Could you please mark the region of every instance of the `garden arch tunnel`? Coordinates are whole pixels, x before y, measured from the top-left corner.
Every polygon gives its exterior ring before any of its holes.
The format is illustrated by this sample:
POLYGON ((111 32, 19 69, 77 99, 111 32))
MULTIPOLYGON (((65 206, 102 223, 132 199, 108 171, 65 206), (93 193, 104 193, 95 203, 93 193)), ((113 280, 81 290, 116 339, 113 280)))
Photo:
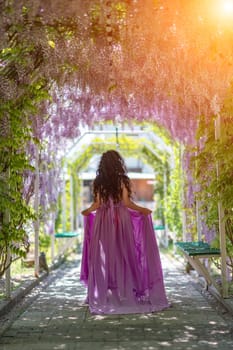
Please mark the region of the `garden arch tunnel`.
MULTIPOLYGON (((169 175, 174 166, 173 152, 172 145, 165 144, 164 140, 153 132, 148 128, 143 130, 138 128, 134 129, 120 129, 114 130, 113 126, 112 129, 100 130, 95 129, 84 132, 81 136, 69 150, 66 155, 64 168, 66 173, 63 178, 68 180, 71 194, 70 215, 70 229, 77 228, 78 224, 75 224, 75 211, 77 214, 77 198, 75 182, 78 181, 80 172, 84 169, 95 154, 99 155, 108 149, 118 149, 124 158, 137 156, 142 162, 150 165, 153 169, 153 178, 157 177, 159 182, 160 190, 159 194, 160 206, 162 201, 166 203, 166 198, 167 184, 169 180, 169 175), (73 197, 76 201, 71 201, 73 197)), ((65 230, 67 228, 66 223, 67 214, 66 213, 66 205, 67 201, 64 197, 66 191, 63 191, 62 229, 65 230)))
MULTIPOLYGON (((174 137, 187 144, 194 141, 198 115, 204 114, 208 123, 219 114, 232 79, 232 33, 227 24, 226 17, 219 18, 218 5, 214 5, 215 17, 211 16, 212 11, 207 11, 207 2, 165 1, 166 6, 160 6, 160 2, 149 1, 99 1, 73 1, 69 7, 62 1, 30 2, 22 8, 19 4, 2 2, 3 20, 0 25, 2 33, 1 71, 3 79, 0 89, 3 100, 1 107, 4 117, 1 121, 6 122, 4 131, 8 132, 7 120, 14 121, 14 146, 11 142, 9 149, 13 160, 19 155, 18 145, 22 151, 23 159, 16 159, 17 167, 15 173, 22 173, 21 165, 29 155, 25 152, 27 140, 31 140, 35 149, 39 139, 42 143, 50 138, 53 145, 59 139, 72 137, 75 133, 73 126, 82 123, 89 125, 109 119, 116 120, 119 115, 121 120, 150 120, 166 127, 174 137), (49 100, 54 102, 52 109, 49 100), (40 110, 42 100, 44 104, 40 110)), ((2 202, 6 221, 10 221, 7 204, 19 206, 18 188, 11 187, 11 194, 15 200, 7 201, 7 195, 2 202)), ((31 151, 31 164, 36 164, 38 160, 38 152, 31 151)), ((39 187, 39 170, 37 166, 35 188, 39 187)), ((222 251, 224 252, 224 232, 220 231, 222 240, 222 251)), ((4 164, 8 171, 8 160, 5 156, 4 164)), ((15 220, 15 231, 18 235, 18 226, 15 220)), ((222 223, 220 210, 220 228, 222 223)))
MULTIPOLYGON (((163 186, 164 196, 166 199, 166 188, 167 180, 166 176, 174 166, 172 156, 173 151, 171 146, 164 145, 164 141, 155 134, 144 130, 140 131, 118 130, 114 131, 94 130, 85 132, 68 152, 66 158, 67 165, 70 169, 71 183, 73 183, 73 178, 74 174, 79 172, 87 163, 95 152, 99 154, 107 149, 116 147, 119 148, 123 156, 134 154, 140 152, 142 158, 151 161, 152 157, 155 161, 158 168, 158 166, 162 169, 163 177, 163 186), (127 139, 130 136, 139 137, 139 134, 141 138, 138 144, 130 144, 127 139), (85 147, 80 147, 81 141, 84 140, 85 147), (85 137, 88 137, 89 145, 85 141, 85 137), (116 132, 116 136, 110 137, 111 133, 113 136, 116 132), (154 141, 156 141, 157 147, 155 147, 154 141), (105 135, 105 140, 102 139, 103 135, 105 135), (146 136, 143 140, 142 136, 146 136), (120 137, 119 134, 123 134, 120 137), (95 136, 101 136, 99 138, 95 136)), ((74 203, 71 206, 71 217, 70 221, 74 223, 74 203)), ((185 227, 183 226, 184 231, 183 238, 186 239, 185 227)))

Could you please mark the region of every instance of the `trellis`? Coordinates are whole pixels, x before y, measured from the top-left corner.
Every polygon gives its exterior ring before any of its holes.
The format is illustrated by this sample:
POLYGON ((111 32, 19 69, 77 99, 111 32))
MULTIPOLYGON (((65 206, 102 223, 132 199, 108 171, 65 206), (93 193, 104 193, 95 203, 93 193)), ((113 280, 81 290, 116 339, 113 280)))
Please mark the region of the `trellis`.
MULTIPOLYGON (((232 30, 216 20, 217 26, 208 15, 207 6, 209 1, 162 1, 161 7, 151 0, 130 2, 118 1, 71 1, 69 8, 61 1, 12 2, 10 13, 7 0, 0 3, 3 15, 0 30, 2 34, 1 50, 1 101, 5 102, 3 112, 8 113, 6 106, 24 93, 32 94, 31 90, 20 88, 35 81, 35 91, 39 85, 42 91, 49 90, 54 104, 47 102, 41 107, 37 95, 33 97, 40 107, 40 113, 31 120, 36 136, 41 141, 50 139, 52 145, 52 131, 55 139, 62 143, 64 139, 77 137, 80 123, 91 125, 108 120, 121 122, 149 120, 167 128, 173 137, 185 144, 193 143, 196 126, 196 116, 202 113, 208 118, 215 111, 214 104, 216 93, 222 102, 233 75, 231 60, 232 55, 231 48, 232 30), (27 65, 19 64, 22 58, 26 60, 27 65), (49 122, 43 117, 48 113, 50 117, 49 122), (197 95, 202 97, 201 103, 197 99, 197 95)), ((36 159, 35 150, 31 153, 32 161, 36 159)), ((221 247, 224 255, 224 241, 221 247)), ((49 100, 46 95, 43 100, 49 100)))

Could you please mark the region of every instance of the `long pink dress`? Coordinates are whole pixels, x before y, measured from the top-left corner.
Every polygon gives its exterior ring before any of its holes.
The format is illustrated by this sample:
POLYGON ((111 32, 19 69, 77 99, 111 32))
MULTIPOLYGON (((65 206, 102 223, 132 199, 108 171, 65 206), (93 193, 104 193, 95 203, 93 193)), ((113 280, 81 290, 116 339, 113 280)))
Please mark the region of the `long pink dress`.
POLYGON ((107 204, 103 204, 96 212, 84 217, 84 237, 80 279, 86 284, 88 291, 88 302, 91 313, 100 314, 114 314, 145 313, 158 311, 168 307, 168 303, 165 292, 160 258, 152 222, 151 216, 146 216, 136 211, 129 209, 121 202, 115 204, 111 201, 107 204))

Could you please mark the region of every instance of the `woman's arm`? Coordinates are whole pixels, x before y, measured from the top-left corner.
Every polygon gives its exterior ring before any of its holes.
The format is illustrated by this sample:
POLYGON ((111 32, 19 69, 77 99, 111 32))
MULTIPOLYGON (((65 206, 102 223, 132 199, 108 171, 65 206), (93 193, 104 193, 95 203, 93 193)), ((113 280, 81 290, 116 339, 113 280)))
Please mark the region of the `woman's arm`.
POLYGON ((82 211, 81 214, 85 216, 89 215, 92 211, 94 211, 99 208, 100 204, 99 197, 97 194, 97 198, 96 201, 92 203, 92 205, 88 208, 82 211))
POLYGON ((152 213, 153 212, 149 209, 144 207, 139 206, 132 201, 129 197, 127 188, 123 185, 122 198, 124 205, 129 208, 140 212, 145 215, 148 215, 152 213))

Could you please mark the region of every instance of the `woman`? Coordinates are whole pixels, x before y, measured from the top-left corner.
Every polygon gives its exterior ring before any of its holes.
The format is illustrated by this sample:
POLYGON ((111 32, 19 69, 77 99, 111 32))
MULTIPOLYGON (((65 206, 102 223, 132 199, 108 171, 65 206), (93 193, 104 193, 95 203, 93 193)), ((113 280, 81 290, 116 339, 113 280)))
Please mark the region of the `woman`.
POLYGON ((169 306, 165 293, 160 258, 151 218, 151 210, 137 205, 131 200, 131 185, 123 158, 113 149, 102 154, 93 186, 94 203, 81 213, 85 216, 84 239, 83 252, 81 270, 81 280, 88 286, 88 300, 90 312, 100 314, 114 314, 141 313, 159 311, 169 306))

